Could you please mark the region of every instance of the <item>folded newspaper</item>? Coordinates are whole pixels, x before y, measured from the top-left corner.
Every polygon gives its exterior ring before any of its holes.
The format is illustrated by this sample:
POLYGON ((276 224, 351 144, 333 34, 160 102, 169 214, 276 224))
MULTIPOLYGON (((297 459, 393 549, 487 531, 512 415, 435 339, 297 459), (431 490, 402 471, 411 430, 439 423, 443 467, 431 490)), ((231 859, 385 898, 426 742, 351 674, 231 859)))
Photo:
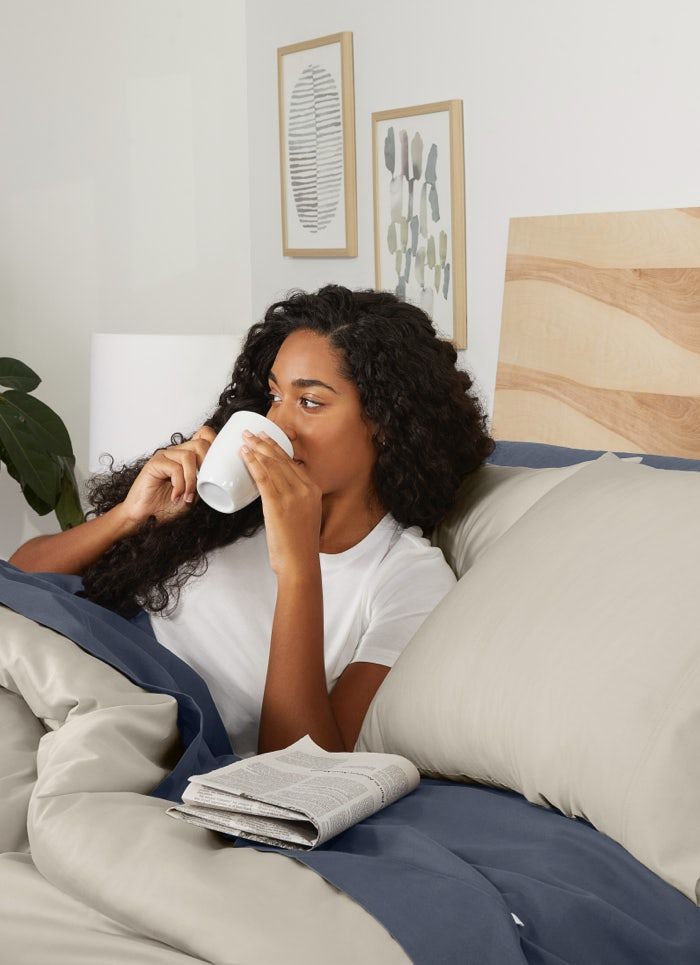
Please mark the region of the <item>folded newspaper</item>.
POLYGON ((167 814, 198 826, 293 850, 311 850, 415 789, 420 784, 420 775, 413 763, 400 755, 371 752, 327 752, 307 735, 287 748, 247 758, 205 774, 192 776, 182 796, 183 803, 167 808, 167 814))

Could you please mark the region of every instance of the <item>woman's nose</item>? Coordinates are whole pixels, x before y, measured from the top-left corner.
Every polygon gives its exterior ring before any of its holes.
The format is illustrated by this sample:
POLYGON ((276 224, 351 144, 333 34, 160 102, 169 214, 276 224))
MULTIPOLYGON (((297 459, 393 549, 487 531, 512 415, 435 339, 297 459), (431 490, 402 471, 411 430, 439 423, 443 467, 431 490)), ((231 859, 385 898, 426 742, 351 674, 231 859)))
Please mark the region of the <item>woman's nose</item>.
POLYGON ((294 418, 293 413, 283 408, 285 403, 276 403, 268 409, 267 417, 279 427, 293 443, 297 435, 294 425, 294 418))

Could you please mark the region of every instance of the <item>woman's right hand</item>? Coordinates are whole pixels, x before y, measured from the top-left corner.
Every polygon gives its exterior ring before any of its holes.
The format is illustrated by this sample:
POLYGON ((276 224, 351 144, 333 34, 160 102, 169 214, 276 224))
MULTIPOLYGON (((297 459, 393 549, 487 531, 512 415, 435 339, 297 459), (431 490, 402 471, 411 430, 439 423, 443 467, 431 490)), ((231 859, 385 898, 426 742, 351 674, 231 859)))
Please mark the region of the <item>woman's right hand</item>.
POLYGON ((123 514, 137 527, 154 515, 158 524, 170 521, 187 513, 198 498, 196 487, 197 472, 208 450, 217 435, 214 429, 203 425, 189 441, 157 451, 144 466, 134 481, 122 505, 123 514))

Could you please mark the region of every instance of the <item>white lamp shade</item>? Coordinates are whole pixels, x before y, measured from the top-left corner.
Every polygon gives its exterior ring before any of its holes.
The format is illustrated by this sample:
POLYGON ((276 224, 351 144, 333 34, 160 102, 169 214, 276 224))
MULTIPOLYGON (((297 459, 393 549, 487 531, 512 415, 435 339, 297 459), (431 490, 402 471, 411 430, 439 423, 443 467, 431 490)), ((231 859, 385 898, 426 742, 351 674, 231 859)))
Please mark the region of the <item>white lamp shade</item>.
POLYGON ((115 458, 115 464, 129 463, 161 446, 168 445, 172 433, 179 432, 188 435, 201 426, 217 407, 219 395, 229 382, 235 359, 240 349, 240 339, 232 335, 165 335, 93 334, 91 349, 90 429, 89 468, 91 472, 101 471, 100 454, 108 453, 115 458))

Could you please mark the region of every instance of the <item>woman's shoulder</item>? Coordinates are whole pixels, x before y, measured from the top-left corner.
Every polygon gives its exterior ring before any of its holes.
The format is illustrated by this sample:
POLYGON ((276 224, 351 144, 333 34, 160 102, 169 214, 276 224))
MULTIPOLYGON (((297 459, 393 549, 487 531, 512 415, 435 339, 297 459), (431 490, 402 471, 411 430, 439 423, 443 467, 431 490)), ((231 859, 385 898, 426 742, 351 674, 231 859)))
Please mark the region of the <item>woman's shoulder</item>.
POLYGON ((389 548, 380 565, 378 573, 382 582, 393 584, 429 585, 437 588, 450 587, 456 583, 456 577, 440 548, 432 545, 430 541, 424 534, 420 526, 416 525, 406 527, 394 521, 394 534, 389 548))
POLYGON ((365 585, 365 602, 367 618, 370 624, 377 621, 396 620, 414 620, 418 617, 427 615, 453 587, 457 581, 441 550, 431 545, 419 526, 403 526, 396 524, 392 543, 365 585))

